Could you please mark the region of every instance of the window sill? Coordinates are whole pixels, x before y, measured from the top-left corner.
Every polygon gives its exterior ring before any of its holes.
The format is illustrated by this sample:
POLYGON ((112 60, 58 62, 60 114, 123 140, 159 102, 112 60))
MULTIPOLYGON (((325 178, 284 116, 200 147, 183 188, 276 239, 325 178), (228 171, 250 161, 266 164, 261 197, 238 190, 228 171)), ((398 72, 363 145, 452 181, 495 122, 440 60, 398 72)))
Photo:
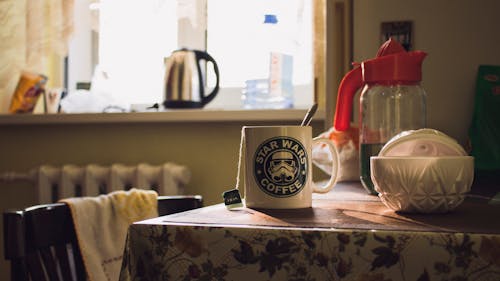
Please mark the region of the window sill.
MULTIPOLYGON (((117 123, 175 123, 206 122, 255 122, 278 121, 295 122, 299 123, 304 117, 307 109, 260 110, 228 110, 194 109, 188 109, 184 110, 174 110, 158 112, 111 113, 93 113, 71 114, 6 114, 0 115, 0 125, 21 125, 44 124, 94 124, 117 123)), ((325 119, 325 112, 319 109, 314 117, 314 121, 325 119)))

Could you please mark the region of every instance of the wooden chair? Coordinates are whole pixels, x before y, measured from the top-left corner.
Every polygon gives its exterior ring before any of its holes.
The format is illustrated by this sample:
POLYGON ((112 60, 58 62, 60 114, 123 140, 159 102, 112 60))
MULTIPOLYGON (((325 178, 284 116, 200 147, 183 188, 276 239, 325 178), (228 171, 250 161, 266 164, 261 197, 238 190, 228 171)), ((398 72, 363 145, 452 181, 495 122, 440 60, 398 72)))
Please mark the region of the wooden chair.
MULTIPOLYGON (((78 281, 87 279, 82 259, 76 238, 74 227, 69 208, 65 203, 54 203, 53 204, 39 205, 20 210, 10 210, 3 213, 4 224, 4 240, 5 258, 11 261, 11 281, 30 280, 36 281, 41 280, 71 280, 78 281)), ((158 196, 158 212, 160 216, 189 210, 202 207, 203 203, 202 197, 198 195, 190 196, 158 196)))

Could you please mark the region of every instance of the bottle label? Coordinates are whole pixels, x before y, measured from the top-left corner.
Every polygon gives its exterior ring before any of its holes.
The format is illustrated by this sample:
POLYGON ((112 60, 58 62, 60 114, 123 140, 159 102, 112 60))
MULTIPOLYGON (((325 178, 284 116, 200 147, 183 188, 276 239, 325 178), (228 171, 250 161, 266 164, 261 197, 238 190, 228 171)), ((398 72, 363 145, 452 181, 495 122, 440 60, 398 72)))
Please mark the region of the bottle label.
POLYGON ((270 75, 269 79, 270 83, 269 88, 269 92, 270 96, 291 96, 293 89, 292 81, 293 69, 293 56, 275 52, 270 53, 270 75))

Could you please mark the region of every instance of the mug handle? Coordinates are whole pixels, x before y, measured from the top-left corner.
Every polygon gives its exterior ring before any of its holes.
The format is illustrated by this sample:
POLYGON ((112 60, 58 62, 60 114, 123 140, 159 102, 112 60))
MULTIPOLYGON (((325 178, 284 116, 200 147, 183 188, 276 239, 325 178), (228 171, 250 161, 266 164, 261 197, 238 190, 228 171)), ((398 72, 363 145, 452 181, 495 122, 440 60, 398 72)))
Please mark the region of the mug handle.
POLYGON ((333 160, 330 179, 324 187, 320 187, 315 184, 313 180, 312 182, 313 192, 318 193, 326 193, 330 191, 335 185, 337 180, 337 176, 340 163, 337 150, 335 146, 331 140, 327 138, 317 137, 313 139, 313 146, 317 143, 322 143, 326 145, 327 145, 328 149, 329 150, 332 157, 332 162, 333 160))
MULTIPOLYGON (((195 50, 197 62, 199 68, 199 61, 202 59, 212 63, 213 67, 216 77, 216 84, 213 90, 207 95, 201 97, 202 103, 204 105, 208 104, 215 97, 218 92, 219 88, 219 71, 218 66, 215 60, 208 53, 203 51, 195 50)), ((203 85, 203 83, 200 84, 203 85)))

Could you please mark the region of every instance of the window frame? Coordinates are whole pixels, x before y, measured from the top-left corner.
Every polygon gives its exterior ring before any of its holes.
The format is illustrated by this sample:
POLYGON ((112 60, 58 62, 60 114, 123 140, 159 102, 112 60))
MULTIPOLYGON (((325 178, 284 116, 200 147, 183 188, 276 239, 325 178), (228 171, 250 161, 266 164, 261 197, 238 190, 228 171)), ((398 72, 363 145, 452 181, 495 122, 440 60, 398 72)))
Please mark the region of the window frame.
MULTIPOLYGON (((78 1, 78 6, 75 5, 75 37, 77 40, 70 42, 70 53, 66 62, 65 78, 66 83, 65 87, 71 92, 77 90, 76 86, 78 82, 90 82, 92 79, 93 72, 98 62, 98 51, 99 37, 98 33, 91 28, 92 15, 85 13, 83 9, 86 5, 90 5, 91 0, 78 1), (75 64, 81 67, 75 68, 75 64)), ((189 46, 194 49, 207 50, 207 39, 206 22, 195 27, 187 20, 178 19, 178 48, 185 46, 189 46)), ((213 110, 222 109, 243 109, 240 99, 242 88, 221 87, 215 99, 204 107, 207 109, 213 110)), ((315 74, 311 72, 311 83, 306 91, 306 95, 300 94, 306 98, 301 98, 296 94, 295 108, 307 108, 315 102, 314 83, 315 74)), ((193 3, 205 11, 198 11, 198 15, 204 15, 208 9, 208 0, 198 0, 193 3)), ((211 72, 204 64, 202 68, 203 73, 211 72)), ((299 85, 296 92, 304 92, 299 85)), ((306 0, 314 2, 316 0, 306 0)), ((313 57, 314 55, 314 45, 313 48, 313 57)), ((315 18, 312 14, 311 18, 315 18)))

